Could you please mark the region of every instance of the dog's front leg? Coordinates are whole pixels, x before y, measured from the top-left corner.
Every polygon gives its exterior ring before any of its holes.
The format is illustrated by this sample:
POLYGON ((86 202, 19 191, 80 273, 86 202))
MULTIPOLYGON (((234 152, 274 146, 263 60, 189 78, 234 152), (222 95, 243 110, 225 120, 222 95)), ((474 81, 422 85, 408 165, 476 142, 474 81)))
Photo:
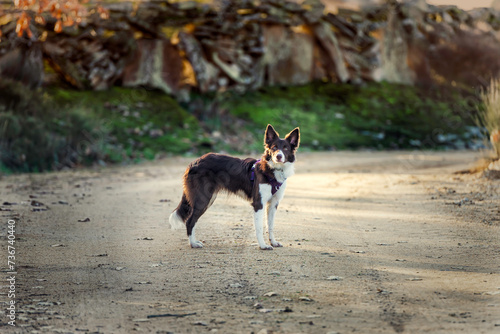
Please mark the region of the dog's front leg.
POLYGON ((269 239, 273 247, 283 247, 282 243, 277 242, 274 236, 274 221, 275 213, 276 213, 279 202, 276 200, 271 200, 268 205, 268 225, 269 239))
POLYGON ((264 208, 262 208, 256 211, 255 210, 254 218, 254 222, 256 234, 259 246, 262 250, 272 250, 273 248, 272 246, 265 243, 263 233, 264 235, 264 208))

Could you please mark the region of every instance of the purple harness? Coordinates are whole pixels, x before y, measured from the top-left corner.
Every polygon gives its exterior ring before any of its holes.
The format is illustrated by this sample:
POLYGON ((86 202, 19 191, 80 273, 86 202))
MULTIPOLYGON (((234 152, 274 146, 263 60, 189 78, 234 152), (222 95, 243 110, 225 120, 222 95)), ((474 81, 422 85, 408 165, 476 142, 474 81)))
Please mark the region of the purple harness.
MULTIPOLYGON (((268 182, 271 186, 271 192, 273 196, 277 191, 278 191, 282 184, 275 179, 276 178, 270 177, 264 174, 266 177, 268 182)), ((255 180, 255 170, 256 164, 260 162, 261 161, 260 159, 256 161, 252 167, 251 172, 250 180, 253 181, 255 180)))

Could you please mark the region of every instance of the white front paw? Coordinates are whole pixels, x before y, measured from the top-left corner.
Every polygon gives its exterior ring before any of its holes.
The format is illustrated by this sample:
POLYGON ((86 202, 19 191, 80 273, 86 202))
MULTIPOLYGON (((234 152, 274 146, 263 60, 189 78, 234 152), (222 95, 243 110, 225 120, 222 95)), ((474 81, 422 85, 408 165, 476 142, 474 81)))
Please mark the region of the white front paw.
POLYGON ((279 242, 275 241, 271 241, 271 245, 274 247, 283 247, 283 245, 279 242))
POLYGON ((273 250, 273 247, 271 245, 263 244, 265 245, 260 245, 260 249, 263 250, 273 250))
POLYGON ((200 241, 192 241, 194 242, 190 242, 191 247, 194 248, 202 248, 204 246, 202 242, 200 241))

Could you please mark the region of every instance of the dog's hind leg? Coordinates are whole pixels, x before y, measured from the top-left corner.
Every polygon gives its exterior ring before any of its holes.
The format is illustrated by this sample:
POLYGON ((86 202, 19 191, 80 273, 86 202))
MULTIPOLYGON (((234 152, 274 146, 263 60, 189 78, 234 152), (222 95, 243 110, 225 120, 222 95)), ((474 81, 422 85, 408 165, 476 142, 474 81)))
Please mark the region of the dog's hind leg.
POLYGON ((185 194, 183 192, 182 198, 179 204, 176 209, 171 214, 169 218, 169 222, 171 226, 172 229, 179 229, 185 227, 185 223, 187 219, 191 213, 191 207, 189 203, 185 194))
POLYGON ((203 247, 203 243, 197 240, 195 236, 195 226, 199 218, 205 213, 208 208, 213 202, 215 199, 216 193, 212 191, 210 193, 204 194, 208 196, 201 196, 197 195, 195 199, 190 202, 195 204, 193 204, 192 212, 186 222, 187 234, 188 235, 190 244, 192 248, 199 248, 203 247))
POLYGON ((199 248, 203 247, 203 243, 195 238, 195 226, 198 220, 201 216, 206 210, 206 208, 204 209, 200 209, 196 207, 195 207, 192 214, 188 219, 186 223, 187 230, 187 234, 189 239, 189 242, 192 248, 199 248))

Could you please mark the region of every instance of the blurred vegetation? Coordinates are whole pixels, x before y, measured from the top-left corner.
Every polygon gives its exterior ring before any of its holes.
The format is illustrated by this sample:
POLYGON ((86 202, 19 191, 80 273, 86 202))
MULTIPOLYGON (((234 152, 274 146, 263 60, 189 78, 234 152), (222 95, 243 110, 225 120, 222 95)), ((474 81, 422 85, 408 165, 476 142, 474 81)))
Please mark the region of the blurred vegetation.
POLYGON ((179 106, 175 100, 163 93, 119 88, 101 92, 54 89, 43 91, 30 91, 17 82, 1 80, 0 85, 1 94, 0 102, 0 171, 36 172, 83 165, 139 161, 143 159, 154 159, 158 153, 167 152, 181 154, 191 149, 199 130, 196 119, 179 106))
POLYGON ((303 150, 321 150, 361 148, 390 149, 418 148, 437 149, 449 144, 436 137, 443 134, 463 135, 466 126, 473 124, 471 110, 475 110, 476 97, 446 88, 427 89, 384 83, 373 83, 362 86, 317 83, 295 87, 271 87, 243 94, 228 92, 210 96, 192 94, 190 102, 180 103, 161 92, 142 89, 114 88, 108 91, 80 91, 51 88, 44 91, 29 91, 19 83, 2 80, 0 85, 0 171, 36 172, 83 165, 130 162, 156 158, 166 154, 186 154, 197 155, 210 151, 220 151, 258 155, 262 150, 263 131, 269 122, 283 135, 298 125, 302 130, 301 145, 303 150))
POLYGON ((280 129, 292 129, 297 126, 301 127, 302 145, 314 149, 374 148, 379 149, 390 148, 395 149, 416 148, 437 149, 449 143, 443 141, 439 135, 448 134, 458 138, 463 135, 467 126, 473 125, 473 112, 479 100, 472 94, 443 87, 436 89, 420 88, 412 86, 383 83, 372 83, 362 86, 357 86, 346 84, 328 84, 316 83, 305 86, 295 87, 273 87, 241 95, 230 93, 223 106, 237 116, 251 120, 257 132, 270 122, 280 129))
POLYGON ((497 158, 500 158, 500 86, 500 79, 491 80, 489 87, 484 91, 482 91, 480 95, 482 103, 482 107, 478 109, 476 121, 479 125, 484 127, 489 134, 491 143, 495 151, 497 158))
POLYGON ((2 171, 11 170, 29 172, 35 172, 95 161, 100 158, 100 148, 97 143, 88 142, 88 137, 96 136, 101 130, 96 121, 88 116, 88 111, 79 107, 71 108, 66 110, 58 109, 47 95, 36 91, 31 91, 17 81, 1 80, 0 85, 1 96, 0 101, 0 159, 2 171))

